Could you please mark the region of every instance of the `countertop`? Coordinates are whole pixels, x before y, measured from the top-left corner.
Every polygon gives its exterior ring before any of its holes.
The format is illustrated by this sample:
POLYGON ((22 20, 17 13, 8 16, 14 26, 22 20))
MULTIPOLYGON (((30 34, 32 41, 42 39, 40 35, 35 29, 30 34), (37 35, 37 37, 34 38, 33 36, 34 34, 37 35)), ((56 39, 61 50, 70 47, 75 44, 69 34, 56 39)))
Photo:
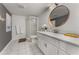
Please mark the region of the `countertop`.
POLYGON ((79 38, 67 37, 69 36, 64 36, 64 34, 55 33, 51 32, 48 32, 38 31, 38 33, 42 33, 41 34, 49 36, 53 38, 58 38, 56 39, 60 40, 70 43, 74 44, 78 46, 79 46, 79 38))

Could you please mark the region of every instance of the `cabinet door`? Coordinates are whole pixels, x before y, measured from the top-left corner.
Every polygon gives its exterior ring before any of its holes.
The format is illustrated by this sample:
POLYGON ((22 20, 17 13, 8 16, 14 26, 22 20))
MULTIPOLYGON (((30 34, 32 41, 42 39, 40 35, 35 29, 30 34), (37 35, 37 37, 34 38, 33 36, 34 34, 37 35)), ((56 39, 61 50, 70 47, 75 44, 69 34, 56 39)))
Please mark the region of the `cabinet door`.
POLYGON ((45 54, 50 55, 57 55, 58 49, 57 51, 57 47, 48 42, 47 43, 47 53, 45 54))
POLYGON ((78 54, 79 56, 79 46, 77 46, 73 44, 62 41, 60 41, 60 49, 61 49, 67 52, 68 54, 73 55, 77 55, 78 54))
POLYGON ((45 55, 47 51, 46 50, 47 46, 46 48, 46 42, 44 40, 40 39, 38 39, 38 46, 45 55))
POLYGON ((38 39, 38 45, 42 52, 47 55, 57 55, 57 48, 47 41, 46 41, 42 39, 38 39))
POLYGON ((40 49, 41 49, 41 44, 42 46, 41 41, 39 38, 37 42, 39 42, 37 44, 40 49))
POLYGON ((39 45, 39 47, 45 55, 46 54, 46 55, 57 55, 57 47, 55 45, 58 45, 58 41, 56 41, 55 39, 53 40, 53 38, 51 38, 45 35, 38 34, 38 41, 39 41, 39 44, 38 45, 39 45), (52 40, 52 41, 51 40, 52 40), (54 44, 54 45, 53 45, 54 44))

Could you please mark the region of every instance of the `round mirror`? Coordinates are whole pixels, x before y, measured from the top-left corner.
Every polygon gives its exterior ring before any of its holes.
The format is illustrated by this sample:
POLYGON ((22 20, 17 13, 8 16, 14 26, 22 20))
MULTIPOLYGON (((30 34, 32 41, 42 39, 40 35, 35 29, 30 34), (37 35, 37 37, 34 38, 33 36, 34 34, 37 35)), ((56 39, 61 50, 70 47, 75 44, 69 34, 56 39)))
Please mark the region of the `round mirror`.
POLYGON ((63 5, 59 5, 61 6, 58 6, 52 10, 52 11, 49 16, 50 19, 49 19, 52 24, 54 20, 55 23, 55 27, 57 27, 63 25, 67 20, 69 15, 69 11, 67 7, 63 5))

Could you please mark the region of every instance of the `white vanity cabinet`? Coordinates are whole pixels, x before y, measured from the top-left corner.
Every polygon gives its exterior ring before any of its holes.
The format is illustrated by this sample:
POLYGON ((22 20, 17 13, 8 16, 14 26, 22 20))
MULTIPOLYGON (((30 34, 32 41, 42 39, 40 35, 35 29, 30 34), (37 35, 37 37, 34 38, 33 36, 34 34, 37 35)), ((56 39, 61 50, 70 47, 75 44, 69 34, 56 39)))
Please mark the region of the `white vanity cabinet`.
POLYGON ((47 43, 47 51, 46 49, 47 53, 45 54, 50 55, 57 55, 58 51, 57 52, 57 47, 53 45, 48 42, 47 43))
POLYGON ((48 38, 43 35, 39 34, 38 35, 38 44, 39 48, 43 51, 44 54, 49 55, 57 55, 57 48, 48 41, 47 40, 48 38))
POLYGON ((48 42, 53 45, 57 47, 59 47, 59 40, 58 40, 55 38, 53 38, 49 36, 43 35, 41 34, 43 38, 43 40, 48 42))
POLYGON ((77 55, 78 54, 79 56, 79 46, 66 42, 60 41, 60 49, 65 51, 66 52, 70 55, 77 55))
MULTIPOLYGON (((47 34, 43 32, 43 33, 37 33, 37 37, 38 37, 38 45, 39 47, 42 50, 42 52, 47 55, 79 55, 79 45, 78 45, 78 42, 79 42, 78 40, 75 40, 73 41, 73 39, 69 39, 65 37, 65 39, 61 36, 61 37, 57 37, 53 35, 51 36, 51 35, 48 35, 49 34, 48 32, 47 34), (77 45, 76 45, 77 42, 77 45), (72 42, 74 42, 72 43, 72 42), (61 38, 61 39, 60 38, 61 38), (68 42, 69 41, 69 42, 68 42)), ((50 34, 51 34, 51 33, 50 34)))

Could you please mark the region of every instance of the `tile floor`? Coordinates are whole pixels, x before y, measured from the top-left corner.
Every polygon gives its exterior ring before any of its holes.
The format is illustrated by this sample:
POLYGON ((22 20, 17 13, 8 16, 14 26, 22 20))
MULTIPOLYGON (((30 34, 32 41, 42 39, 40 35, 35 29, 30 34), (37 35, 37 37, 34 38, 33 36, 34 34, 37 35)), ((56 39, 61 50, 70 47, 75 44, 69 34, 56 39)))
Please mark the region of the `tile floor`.
POLYGON ((31 42, 27 41, 26 42, 18 43, 18 40, 11 40, 9 44, 5 47, 1 53, 1 55, 42 55, 43 54, 37 46, 35 42, 31 42))

